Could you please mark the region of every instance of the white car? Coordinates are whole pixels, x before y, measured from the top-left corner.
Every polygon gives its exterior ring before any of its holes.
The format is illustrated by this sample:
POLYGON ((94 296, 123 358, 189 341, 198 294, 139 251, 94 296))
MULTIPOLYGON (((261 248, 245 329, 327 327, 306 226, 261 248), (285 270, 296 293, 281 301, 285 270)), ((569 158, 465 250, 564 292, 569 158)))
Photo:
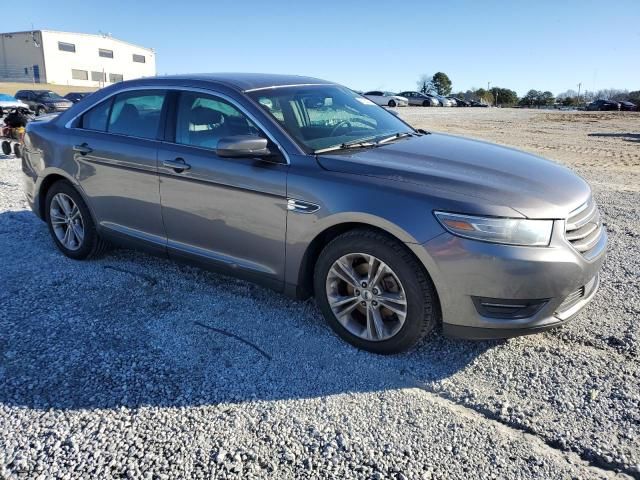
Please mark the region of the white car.
POLYGON ((0 110, 6 110, 14 108, 20 107, 29 108, 26 104, 12 96, 7 94, 0 94, 0 110))
POLYGON ((391 92, 377 91, 364 92, 364 96, 373 102, 379 105, 384 106, 392 107, 401 106, 408 106, 408 99, 404 97, 395 94, 391 92))
POLYGON ((432 94, 440 103, 442 107, 450 107, 455 106, 454 102, 447 98, 436 94, 432 94))

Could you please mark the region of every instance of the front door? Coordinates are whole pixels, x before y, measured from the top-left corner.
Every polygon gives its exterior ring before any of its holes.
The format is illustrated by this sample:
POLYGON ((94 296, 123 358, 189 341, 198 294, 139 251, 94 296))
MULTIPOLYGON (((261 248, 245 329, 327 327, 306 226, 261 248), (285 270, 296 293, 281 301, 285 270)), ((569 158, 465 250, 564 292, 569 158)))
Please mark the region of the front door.
POLYGON ((222 98, 204 93, 181 91, 176 100, 175 127, 169 134, 170 138, 159 151, 160 192, 163 219, 168 241, 169 255, 208 263, 213 267, 232 270, 235 274, 281 286, 284 278, 286 219, 286 179, 288 166, 283 159, 225 158, 217 156, 215 149, 220 138, 235 135, 264 135, 257 126, 237 106, 222 98))
POLYGON ((112 238, 126 240, 141 246, 155 245, 157 250, 166 251, 166 238, 161 218, 157 159, 161 119, 166 92, 161 90, 137 90, 119 94, 97 105, 83 115, 76 126, 70 130, 70 152, 77 166, 76 177, 85 193, 89 198, 99 229, 112 238))

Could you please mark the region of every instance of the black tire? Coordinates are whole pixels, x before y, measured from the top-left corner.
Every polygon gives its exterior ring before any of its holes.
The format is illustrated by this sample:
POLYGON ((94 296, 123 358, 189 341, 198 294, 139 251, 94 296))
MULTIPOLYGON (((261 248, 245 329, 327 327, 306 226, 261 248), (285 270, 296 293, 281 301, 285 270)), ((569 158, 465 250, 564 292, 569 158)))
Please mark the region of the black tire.
POLYGON ((388 106, 394 108, 392 107, 396 107, 396 102, 393 100, 391 100, 388 102, 388 106))
POLYGON ((402 243, 383 233, 365 229, 357 229, 345 233, 335 238, 322 250, 315 265, 314 278, 314 291, 317 304, 332 329, 344 340, 361 349, 380 354, 394 354, 411 350, 436 326, 439 318, 438 297, 432 282, 425 269, 402 243), (330 307, 326 289, 326 280, 333 263, 342 256, 351 253, 361 253, 375 256, 390 267, 403 285, 407 302, 407 315, 404 324, 394 336, 385 340, 377 341, 367 340, 351 333, 339 322, 330 307))
POLYGON ((100 256, 108 248, 108 243, 100 237, 97 231, 91 214, 82 197, 74 187, 66 181, 60 180, 53 184, 48 190, 45 201, 45 218, 49 228, 50 233, 56 245, 65 256, 78 260, 82 260, 100 256), (54 231, 50 216, 50 209, 52 200, 57 193, 63 193, 72 199, 78 207, 84 228, 84 237, 78 249, 72 250, 65 247, 57 237, 54 231))
POLYGON ((42 115, 45 111, 43 107, 40 106, 36 108, 35 115, 38 116, 42 115))
POLYGON ((6 141, 2 141, 2 146, 1 144, 2 149, 2 153, 5 155, 10 155, 12 151, 11 148, 11 144, 10 142, 5 140, 6 141))
POLYGON ((424 102, 423 100, 422 106, 424 107, 428 107, 430 106, 430 102, 426 100, 424 102))
POLYGON ((15 143, 13 146, 13 152, 14 154, 17 158, 21 158, 21 150, 20 145, 19 143, 15 143))

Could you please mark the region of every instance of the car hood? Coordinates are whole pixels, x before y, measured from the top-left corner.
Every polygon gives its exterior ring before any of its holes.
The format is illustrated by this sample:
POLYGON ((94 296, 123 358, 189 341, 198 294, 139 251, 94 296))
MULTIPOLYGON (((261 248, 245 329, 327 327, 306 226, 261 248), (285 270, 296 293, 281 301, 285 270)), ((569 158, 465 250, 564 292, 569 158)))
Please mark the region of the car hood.
POLYGON ((332 171, 371 176, 421 185, 432 191, 450 192, 467 197, 482 200, 492 206, 510 208, 529 218, 566 218, 567 214, 587 201, 591 193, 588 184, 580 177, 567 168, 540 157, 510 148, 484 142, 443 134, 428 134, 420 137, 414 137, 376 148, 319 156, 318 161, 323 168, 332 171))

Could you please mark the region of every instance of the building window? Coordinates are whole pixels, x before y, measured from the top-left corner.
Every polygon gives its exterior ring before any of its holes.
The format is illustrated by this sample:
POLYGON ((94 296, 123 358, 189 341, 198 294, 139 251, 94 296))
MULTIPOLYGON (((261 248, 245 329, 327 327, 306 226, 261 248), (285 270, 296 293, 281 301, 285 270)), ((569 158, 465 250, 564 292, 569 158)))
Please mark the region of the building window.
POLYGON ((99 49, 99 55, 100 57, 109 58, 113 58, 114 56, 113 51, 111 50, 103 49, 99 49))
POLYGON ((122 74, 118 74, 110 73, 109 76, 109 82, 113 83, 122 82, 123 80, 123 76, 122 74))
POLYGON ((91 74, 91 80, 94 81, 101 82, 105 82, 106 80, 106 75, 104 72, 100 72, 92 71, 91 74))
POLYGON ((146 63, 146 59, 144 55, 134 54, 133 55, 133 62, 142 63, 146 63))
POLYGON ((76 49, 75 44, 68 43, 62 42, 58 42, 58 50, 63 51, 75 53, 76 49))
POLYGON ((84 70, 80 70, 72 69, 72 79, 77 80, 88 80, 88 72, 84 70))

